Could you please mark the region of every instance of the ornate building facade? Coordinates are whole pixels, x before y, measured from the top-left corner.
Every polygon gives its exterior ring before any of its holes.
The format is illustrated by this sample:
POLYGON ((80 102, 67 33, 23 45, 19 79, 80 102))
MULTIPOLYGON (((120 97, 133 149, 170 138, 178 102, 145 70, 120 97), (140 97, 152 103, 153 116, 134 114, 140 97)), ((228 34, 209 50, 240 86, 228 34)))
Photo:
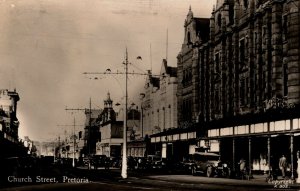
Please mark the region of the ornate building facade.
POLYGON ((168 134, 157 134, 152 136, 164 143, 166 135, 181 141, 182 145, 186 140, 190 140, 185 149, 194 145, 197 148, 220 153, 222 160, 230 162, 234 171, 239 159, 245 158, 251 173, 254 170, 266 170, 277 167, 278 159, 282 154, 286 155, 291 167, 295 165, 296 153, 299 149, 300 122, 299 117, 300 93, 299 30, 300 23, 299 8, 299 0, 218 0, 210 19, 195 18, 190 7, 184 24, 185 34, 182 48, 178 56, 177 78, 178 82, 177 92, 178 114, 178 129, 168 134), (197 136, 192 136, 195 131, 197 136))
POLYGON ((300 150, 294 146, 299 144, 299 117, 300 89, 299 36, 300 17, 298 7, 300 1, 270 0, 245 0, 239 1, 235 0, 219 0, 216 7, 213 11, 210 21, 210 36, 209 43, 204 47, 200 47, 200 75, 203 64, 208 70, 209 78, 199 78, 208 80, 209 91, 202 90, 206 86, 200 86, 200 101, 202 96, 209 97, 208 101, 199 104, 209 104, 209 107, 200 107, 200 113, 204 114, 204 126, 207 130, 208 144, 213 140, 218 142, 222 159, 231 161, 234 169, 236 162, 241 158, 247 159, 250 170, 263 170, 277 167, 277 161, 282 154, 286 155, 292 167, 295 162, 296 150, 300 150), (209 55, 208 62, 203 59, 201 55, 209 55), (267 161, 263 166, 261 161, 267 161))
POLYGON ((0 149, 1 157, 18 156, 26 155, 27 153, 27 148, 25 148, 23 143, 20 141, 18 133, 19 131, 19 121, 17 117, 17 103, 20 99, 19 94, 15 91, 17 90, 11 91, 10 91, 6 89, 1 89, 0 92, 0 149))

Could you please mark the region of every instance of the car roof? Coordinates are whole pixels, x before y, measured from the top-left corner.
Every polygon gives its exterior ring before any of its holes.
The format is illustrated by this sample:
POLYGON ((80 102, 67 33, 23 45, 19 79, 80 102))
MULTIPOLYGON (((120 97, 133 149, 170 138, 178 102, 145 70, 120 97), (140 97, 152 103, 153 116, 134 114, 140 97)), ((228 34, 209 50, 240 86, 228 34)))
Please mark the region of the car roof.
POLYGON ((196 152, 193 154, 197 155, 208 156, 214 156, 218 157, 221 156, 215 153, 203 152, 196 152))

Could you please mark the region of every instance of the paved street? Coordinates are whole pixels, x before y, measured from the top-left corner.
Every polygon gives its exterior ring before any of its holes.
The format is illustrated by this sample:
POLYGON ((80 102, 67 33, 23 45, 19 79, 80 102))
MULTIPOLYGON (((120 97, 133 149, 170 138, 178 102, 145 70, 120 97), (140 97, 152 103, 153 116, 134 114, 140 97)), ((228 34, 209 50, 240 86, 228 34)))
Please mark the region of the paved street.
POLYGON ((297 184, 291 184, 287 181, 281 181, 266 183, 264 175, 257 175, 251 180, 241 180, 222 178, 209 178, 201 176, 195 176, 183 174, 177 174, 165 172, 154 171, 150 172, 138 171, 129 171, 128 173, 129 179, 122 179, 120 176, 120 170, 116 169, 104 170, 106 169, 89 170, 85 168, 78 168, 74 169, 70 168, 46 167, 40 171, 41 176, 56 178, 57 182, 49 184, 33 183, 14 184, 10 184, 9 187, 0 189, 1 190, 21 190, 19 191, 28 190, 249 190, 253 191, 258 190, 300 190, 300 186, 297 184))

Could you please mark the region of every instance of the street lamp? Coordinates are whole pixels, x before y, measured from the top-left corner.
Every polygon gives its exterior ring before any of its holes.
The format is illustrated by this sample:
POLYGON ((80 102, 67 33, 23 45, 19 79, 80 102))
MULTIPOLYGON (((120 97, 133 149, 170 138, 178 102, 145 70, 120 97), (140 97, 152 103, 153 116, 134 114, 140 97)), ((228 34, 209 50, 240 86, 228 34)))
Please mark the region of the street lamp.
POLYGON ((74 116, 74 120, 73 133, 73 156, 72 165, 74 169, 75 166, 75 118, 74 116))
POLYGON ((126 179, 127 177, 127 114, 128 90, 128 56, 127 47, 126 49, 126 55, 125 62, 123 63, 125 66, 125 105, 124 116, 123 133, 123 148, 122 165, 121 174, 122 178, 126 179))
MULTIPOLYGON (((128 102, 128 74, 133 75, 142 75, 140 76, 149 75, 144 73, 128 72, 128 64, 129 64, 128 60, 128 56, 127 47, 126 50, 126 57, 124 62, 123 63, 125 66, 125 73, 119 72, 112 72, 110 71, 112 70, 108 69, 104 72, 85 72, 82 74, 101 74, 105 75, 118 74, 116 75, 123 74, 121 75, 125 74, 125 104, 124 115, 123 134, 123 139, 122 164, 121 175, 123 179, 127 178, 127 120, 128 102)), ((141 56, 139 56, 136 58, 142 60, 141 56)))

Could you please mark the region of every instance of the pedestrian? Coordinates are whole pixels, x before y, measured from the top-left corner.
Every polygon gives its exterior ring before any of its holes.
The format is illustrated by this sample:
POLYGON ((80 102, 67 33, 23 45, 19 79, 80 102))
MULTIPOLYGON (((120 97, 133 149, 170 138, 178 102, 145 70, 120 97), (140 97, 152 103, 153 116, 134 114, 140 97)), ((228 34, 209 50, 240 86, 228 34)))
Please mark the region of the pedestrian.
POLYGON ((241 158, 239 163, 240 169, 240 171, 244 171, 246 166, 246 163, 244 159, 242 158, 241 158))
POLYGON ((239 164, 240 177, 243 179, 247 177, 245 177, 246 173, 246 161, 242 158, 241 158, 238 164, 239 164))
POLYGON ((282 178, 285 178, 285 176, 287 165, 287 163, 286 158, 283 154, 279 161, 279 169, 280 169, 282 174, 282 178))

